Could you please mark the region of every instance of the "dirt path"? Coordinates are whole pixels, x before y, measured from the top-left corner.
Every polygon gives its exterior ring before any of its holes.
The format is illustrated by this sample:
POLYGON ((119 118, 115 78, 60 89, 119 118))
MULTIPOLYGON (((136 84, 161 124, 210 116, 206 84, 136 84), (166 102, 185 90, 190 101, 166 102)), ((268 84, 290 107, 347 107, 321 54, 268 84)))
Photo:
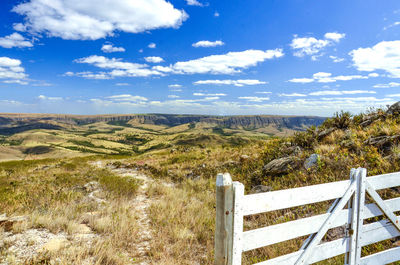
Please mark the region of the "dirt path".
POLYGON ((117 168, 111 164, 105 164, 101 161, 98 161, 92 164, 101 168, 106 168, 118 175, 124 177, 131 177, 137 179, 141 181, 141 185, 138 189, 137 194, 135 198, 132 202, 132 206, 136 211, 139 217, 138 222, 139 229, 141 232, 137 241, 140 242, 136 247, 140 257, 138 258, 141 260, 140 265, 150 265, 151 263, 147 253, 150 251, 151 240, 153 239, 153 233, 151 229, 149 216, 148 215, 148 209, 153 202, 153 200, 147 195, 147 191, 148 187, 153 181, 153 179, 141 173, 134 169, 122 167, 117 168))

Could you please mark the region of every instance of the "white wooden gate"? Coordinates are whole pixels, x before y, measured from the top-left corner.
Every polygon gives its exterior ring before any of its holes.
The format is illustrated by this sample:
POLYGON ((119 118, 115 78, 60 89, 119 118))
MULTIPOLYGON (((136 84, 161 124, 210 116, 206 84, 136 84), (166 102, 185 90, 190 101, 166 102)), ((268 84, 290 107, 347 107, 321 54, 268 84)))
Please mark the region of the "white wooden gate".
POLYGON ((240 265, 242 261, 242 253, 251 250, 297 238, 303 236, 310 235, 299 251, 255 264, 260 265, 291 265, 310 264, 340 255, 345 254, 344 264, 355 265, 377 265, 386 264, 400 260, 400 247, 396 247, 365 257, 361 257, 361 247, 400 236, 399 217, 393 213, 400 210, 400 197, 384 200, 375 191, 400 186, 400 172, 367 177, 366 168, 351 169, 350 180, 341 181, 290 189, 248 195, 244 195, 244 186, 240 182, 232 182, 229 173, 217 175, 217 194, 215 245, 215 265, 240 265), (244 216, 252 215, 330 200, 336 199, 327 213, 243 232, 243 220, 244 216), (345 225, 347 229, 346 237, 321 244, 321 240, 329 229, 345 225), (364 220, 372 217, 383 216, 387 218, 374 223, 364 224, 364 220), (365 204, 365 197, 367 193, 375 203, 365 204))

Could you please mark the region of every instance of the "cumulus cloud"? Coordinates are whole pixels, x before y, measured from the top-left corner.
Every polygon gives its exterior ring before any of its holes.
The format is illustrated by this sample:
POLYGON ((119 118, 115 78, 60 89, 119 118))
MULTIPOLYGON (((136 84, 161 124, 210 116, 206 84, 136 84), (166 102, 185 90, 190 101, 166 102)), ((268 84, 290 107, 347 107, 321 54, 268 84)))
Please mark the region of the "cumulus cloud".
POLYGON ((202 40, 192 44, 193 47, 212 47, 221 46, 225 44, 225 43, 219 40, 215 41, 202 40))
POLYGON ((315 55, 319 53, 323 49, 328 46, 338 43, 341 39, 345 37, 345 34, 332 32, 324 34, 325 39, 317 39, 313 37, 298 37, 296 34, 290 45, 294 52, 294 56, 301 57, 308 55, 315 55))
POLYGON ((268 97, 264 97, 248 96, 243 96, 241 97, 237 97, 240 99, 245 100, 251 102, 261 102, 270 100, 270 98, 268 97))
POLYGON ((26 80, 28 76, 25 72, 25 69, 20 65, 22 64, 20 60, 7 57, 0 57, 0 79, 4 79, 3 80, 2 82, 7 83, 15 83, 25 85, 28 83, 26 80))
POLYGON ((286 94, 288 93, 281 93, 283 94, 279 94, 279 96, 288 97, 304 97, 308 96, 306 94, 296 93, 292 93, 286 94))
POLYGON ((383 70, 387 72, 394 78, 400 78, 400 40, 395 41, 384 41, 380 42, 374 46, 369 48, 361 48, 354 50, 349 53, 352 57, 353 63, 356 68, 360 71, 368 71, 383 70))
POLYGON ((147 62, 152 63, 157 63, 164 62, 164 59, 160 57, 156 56, 149 56, 151 57, 146 57, 144 58, 147 62))
POLYGON ((196 0, 186 0, 187 5, 194 6, 203 6, 203 4, 196 0))
POLYGON ((42 100, 53 101, 60 101, 64 99, 61 97, 49 97, 44 95, 40 95, 39 94, 38 99, 42 100))
POLYGON ((210 97, 219 96, 217 97, 222 96, 226 96, 226 94, 222 93, 193 93, 194 96, 205 96, 210 97))
POLYGON ((346 59, 343 58, 341 58, 334 56, 329 56, 330 60, 331 58, 333 62, 336 63, 342 62, 346 59))
POLYGON ((226 54, 220 55, 213 55, 193 60, 181 62, 177 62, 166 70, 171 70, 176 73, 183 74, 204 74, 208 73, 213 74, 232 74, 241 72, 243 68, 244 69, 254 66, 263 61, 281 57, 284 55, 281 49, 277 49, 273 50, 268 50, 264 51, 260 50, 248 50, 240 52, 230 52, 226 54))
POLYGON ((171 84, 167 86, 170 88, 180 88, 183 86, 179 84, 171 84))
POLYGON ((145 102, 149 100, 146 97, 140 96, 135 95, 135 96, 128 94, 123 94, 119 95, 115 95, 107 97, 106 98, 112 101, 123 102, 140 102, 142 101, 145 102))
POLYGON ((77 0, 30 0, 19 4, 13 8, 13 11, 25 17, 24 23, 19 23, 14 26, 14 29, 24 30, 34 33, 74 40, 94 40, 114 35, 116 31, 132 33, 137 33, 160 28, 177 28, 186 20, 188 16, 185 11, 176 9, 169 1, 163 0, 137 0, 133 1, 119 0, 105 0, 100 3, 96 0, 87 0, 83 1, 77 0))
MULTIPOLYGON (((144 64, 133 63, 127 62, 123 62, 122 59, 111 58, 111 59, 101 56, 94 55, 92 56, 86 57, 75 60, 75 62, 80 63, 84 63, 96 66, 103 69, 108 69, 112 71, 108 72, 103 72, 99 74, 103 75, 108 78, 121 77, 144 77, 154 75, 164 75, 157 71, 148 68, 148 65, 144 64)), ((95 79, 101 79, 100 77, 95 79)))
POLYGON ((288 82, 297 83, 309 83, 314 82, 325 83, 329 83, 339 81, 347 81, 357 79, 367 79, 370 77, 376 77, 375 75, 371 76, 370 75, 366 76, 360 75, 342 75, 334 76, 333 77, 331 73, 323 72, 320 72, 313 74, 312 78, 295 78, 288 80, 288 82))
POLYGON ((310 93, 307 95, 314 96, 318 96, 335 95, 346 95, 363 94, 376 94, 376 92, 375 91, 361 90, 342 91, 331 91, 327 90, 325 91, 319 91, 310 93))
POLYGON ((377 84, 372 87, 376 88, 387 88, 400 87, 400 83, 396 82, 391 82, 387 84, 377 84))
POLYGON ((112 45, 114 44, 110 43, 106 43, 108 44, 103 44, 103 45, 101 49, 102 51, 106 53, 121 52, 125 52, 125 48, 121 47, 116 47, 112 45))
POLYGON ((15 47, 22 48, 29 47, 33 47, 33 46, 32 42, 28 40, 20 34, 16 32, 12 34, 4 37, 0 37, 0 47, 7 48, 11 48, 15 47))
POLYGON ((255 85, 266 84, 267 82, 257 80, 249 79, 244 79, 242 80, 200 80, 193 83, 193 84, 198 85, 210 84, 215 85, 232 85, 240 87, 247 85, 255 85))
MULTIPOLYGON (((118 77, 133 77, 164 76, 167 74, 232 74, 241 72, 241 71, 266 60, 280 57, 284 55, 280 49, 263 51, 259 50, 248 50, 241 52, 231 52, 221 55, 213 55, 193 60, 182 62, 178 62, 169 66, 162 66, 158 65, 151 67, 149 65, 129 62, 125 62, 121 59, 115 58, 107 58, 103 56, 94 55, 74 60, 77 63, 83 63, 92 65, 103 69, 107 69, 108 72, 93 73, 91 72, 82 72, 78 73, 68 72, 63 75, 68 76, 81 76, 86 78, 103 79, 110 79, 118 77)), ((246 85, 257 84, 261 81, 255 80, 236 80, 236 86, 246 85)), ((154 61, 154 57, 145 57, 150 59, 154 61)), ((157 56, 155 60, 161 59, 157 56)))

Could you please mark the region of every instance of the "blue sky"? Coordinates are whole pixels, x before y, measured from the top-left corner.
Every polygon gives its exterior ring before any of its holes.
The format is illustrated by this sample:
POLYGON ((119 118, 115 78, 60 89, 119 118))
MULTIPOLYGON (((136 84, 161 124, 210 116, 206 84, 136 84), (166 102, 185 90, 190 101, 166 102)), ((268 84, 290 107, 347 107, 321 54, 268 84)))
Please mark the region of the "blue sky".
POLYGON ((0 4, 0 112, 95 114, 112 113, 173 113, 226 115, 235 114, 279 114, 328 116, 339 110, 347 110, 357 113, 371 107, 385 106, 400 100, 400 2, 396 0, 375 1, 369 0, 336 1, 276 0, 261 1, 257 0, 235 1, 176 0, 170 2, 163 0, 32 0, 21 1, 4 0, 0 4))

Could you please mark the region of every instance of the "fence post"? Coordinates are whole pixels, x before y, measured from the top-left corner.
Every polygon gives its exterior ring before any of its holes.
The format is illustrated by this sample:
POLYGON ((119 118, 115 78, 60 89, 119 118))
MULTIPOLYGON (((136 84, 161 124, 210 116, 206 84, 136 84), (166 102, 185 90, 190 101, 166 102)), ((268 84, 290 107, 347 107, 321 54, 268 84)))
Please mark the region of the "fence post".
POLYGON ((233 201, 233 186, 230 174, 226 173, 224 174, 218 174, 216 182, 216 216, 215 239, 215 256, 214 265, 232 265, 232 253, 233 231, 233 207, 234 209, 233 201))
POLYGON ((356 263, 354 264, 359 264, 361 259, 361 252, 362 248, 361 244, 362 234, 362 230, 364 219, 365 197, 366 184, 367 170, 364 168, 359 168, 358 174, 359 188, 358 209, 358 213, 357 236, 356 256, 355 259, 356 263))
MULTIPOLYGON (((358 218, 358 214, 359 186, 357 182, 357 188, 352 197, 349 201, 348 205, 349 213, 349 220, 348 229, 349 237, 348 252, 345 256, 345 264, 351 265, 355 265, 356 259, 355 261, 356 255, 357 238, 358 218)), ((358 183, 359 169, 352 168, 350 174, 350 178, 351 182, 357 181, 358 183)))
POLYGON ((243 223, 243 209, 244 185, 239 182, 233 182, 234 199, 233 220, 233 227, 232 250, 233 250, 232 257, 232 265, 241 265, 242 257, 242 245, 243 223))

